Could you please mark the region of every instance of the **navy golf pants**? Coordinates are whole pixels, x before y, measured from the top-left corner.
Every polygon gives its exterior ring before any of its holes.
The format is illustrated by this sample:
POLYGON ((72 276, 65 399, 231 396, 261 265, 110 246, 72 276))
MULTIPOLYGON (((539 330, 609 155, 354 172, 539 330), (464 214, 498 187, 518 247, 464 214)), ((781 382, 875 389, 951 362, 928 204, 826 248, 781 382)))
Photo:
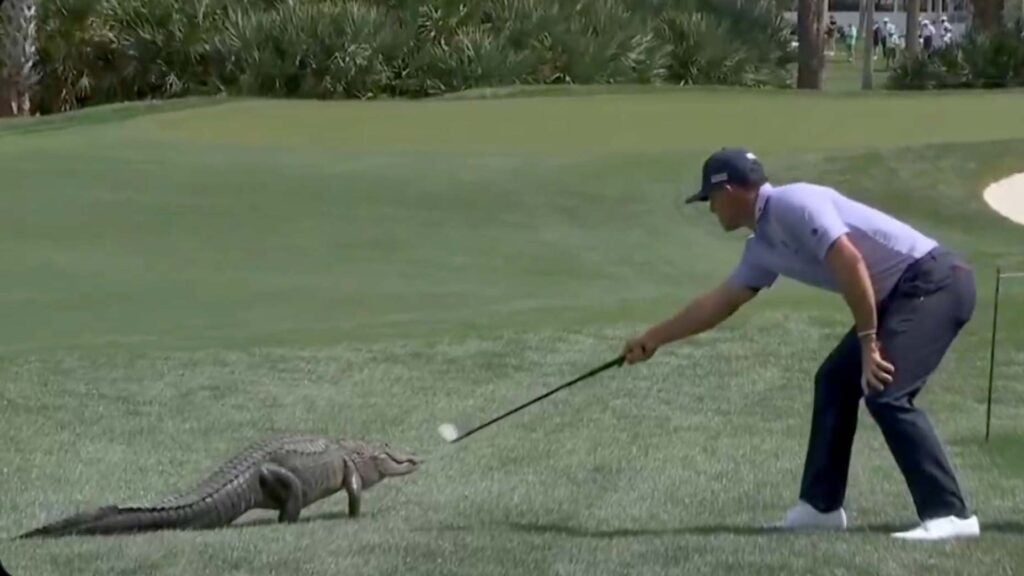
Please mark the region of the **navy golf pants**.
POLYGON ((915 399, 957 335, 973 314, 976 294, 973 272, 940 246, 910 265, 890 293, 878 306, 878 335, 882 356, 895 367, 893 382, 880 392, 870 390, 865 398, 861 386, 861 349, 855 329, 848 332, 822 364, 816 375, 813 417, 800 494, 801 498, 822 513, 839 509, 845 497, 851 453, 857 422, 859 402, 864 396, 866 407, 877 424, 909 488, 920 520, 953 515, 965 518, 970 515, 953 469, 926 414, 913 404, 915 399))

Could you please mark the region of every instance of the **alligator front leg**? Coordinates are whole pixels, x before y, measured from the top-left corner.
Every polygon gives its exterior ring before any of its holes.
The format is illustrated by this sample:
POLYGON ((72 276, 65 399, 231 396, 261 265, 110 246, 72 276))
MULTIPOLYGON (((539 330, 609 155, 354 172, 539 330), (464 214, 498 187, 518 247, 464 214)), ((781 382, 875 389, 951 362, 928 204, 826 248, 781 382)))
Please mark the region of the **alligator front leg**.
POLYGON ((267 463, 260 468, 259 483, 261 488, 271 501, 276 503, 279 507, 279 522, 294 522, 298 520, 302 507, 302 490, 300 481, 296 476, 286 469, 275 464, 267 463))
POLYGON ((356 467, 350 460, 346 460, 344 486, 348 496, 349 517, 358 517, 360 510, 362 487, 362 479, 356 467))

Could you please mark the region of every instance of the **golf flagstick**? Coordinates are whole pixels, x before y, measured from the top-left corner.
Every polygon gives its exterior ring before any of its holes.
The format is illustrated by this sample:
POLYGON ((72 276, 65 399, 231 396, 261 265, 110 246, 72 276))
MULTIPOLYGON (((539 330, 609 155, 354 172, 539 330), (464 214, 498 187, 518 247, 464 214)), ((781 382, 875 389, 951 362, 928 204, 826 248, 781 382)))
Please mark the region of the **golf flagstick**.
POLYGON ((625 355, 620 355, 619 357, 593 369, 582 375, 551 390, 492 419, 471 429, 461 435, 453 424, 443 423, 439 428, 439 432, 444 439, 451 443, 457 442, 488 426, 517 412, 559 391, 613 367, 620 366, 625 362, 625 355))

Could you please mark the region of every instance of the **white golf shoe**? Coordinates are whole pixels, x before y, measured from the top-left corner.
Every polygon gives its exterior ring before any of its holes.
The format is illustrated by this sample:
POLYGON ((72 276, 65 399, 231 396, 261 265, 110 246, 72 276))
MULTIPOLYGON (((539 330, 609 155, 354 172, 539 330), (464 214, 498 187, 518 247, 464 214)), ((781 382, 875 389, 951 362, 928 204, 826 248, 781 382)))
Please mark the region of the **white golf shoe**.
POLYGON ((788 510, 783 520, 770 526, 777 529, 798 531, 803 530, 845 530, 847 526, 847 519, 845 511, 841 508, 835 511, 827 513, 822 513, 800 499, 797 504, 788 510))
POLYGON ((903 532, 893 533, 892 537, 900 539, 922 541, 936 541, 960 538, 976 538, 980 536, 980 528, 977 516, 972 516, 967 519, 962 519, 955 516, 948 516, 925 521, 917 528, 903 532))

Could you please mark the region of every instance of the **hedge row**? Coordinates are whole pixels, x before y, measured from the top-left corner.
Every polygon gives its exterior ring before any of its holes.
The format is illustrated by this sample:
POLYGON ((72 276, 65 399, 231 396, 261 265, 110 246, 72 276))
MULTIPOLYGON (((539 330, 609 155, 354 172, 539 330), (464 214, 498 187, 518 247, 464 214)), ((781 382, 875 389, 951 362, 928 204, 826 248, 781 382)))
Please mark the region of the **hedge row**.
POLYGON ((750 86, 787 85, 795 55, 790 47, 789 26, 778 0, 48 0, 39 4, 38 38, 41 80, 33 107, 44 114, 104 102, 215 93, 308 98, 372 98, 380 95, 418 97, 494 85, 569 83, 633 83, 718 84, 750 86))

